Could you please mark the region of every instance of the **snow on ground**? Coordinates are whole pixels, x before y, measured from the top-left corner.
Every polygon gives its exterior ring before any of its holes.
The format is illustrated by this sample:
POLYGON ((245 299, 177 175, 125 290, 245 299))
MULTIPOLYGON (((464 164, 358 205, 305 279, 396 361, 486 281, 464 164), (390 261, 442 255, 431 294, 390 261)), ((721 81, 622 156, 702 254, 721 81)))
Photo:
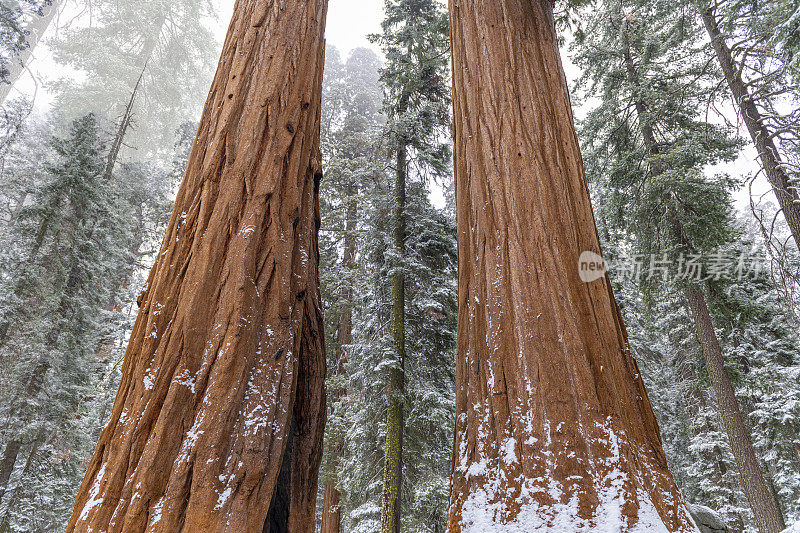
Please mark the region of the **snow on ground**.
POLYGON ((784 530, 782 533, 800 533, 800 521, 799 521, 797 522, 796 522, 791 526, 784 530))

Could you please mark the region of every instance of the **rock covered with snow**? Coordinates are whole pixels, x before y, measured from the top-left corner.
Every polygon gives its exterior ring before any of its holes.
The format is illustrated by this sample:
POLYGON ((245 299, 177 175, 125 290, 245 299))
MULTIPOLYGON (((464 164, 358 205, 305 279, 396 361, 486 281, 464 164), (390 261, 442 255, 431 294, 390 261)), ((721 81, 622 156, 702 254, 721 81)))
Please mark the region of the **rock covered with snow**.
POLYGON ((689 511, 697 526, 701 533, 727 533, 729 529, 719 514, 715 511, 706 506, 694 504, 688 504, 689 511))

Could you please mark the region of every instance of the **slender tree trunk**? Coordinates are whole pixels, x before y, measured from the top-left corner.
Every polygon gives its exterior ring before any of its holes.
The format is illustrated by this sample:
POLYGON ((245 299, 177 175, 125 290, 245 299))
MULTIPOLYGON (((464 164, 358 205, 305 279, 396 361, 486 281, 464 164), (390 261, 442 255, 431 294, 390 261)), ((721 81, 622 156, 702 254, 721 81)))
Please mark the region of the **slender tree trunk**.
POLYGON ((392 302, 390 322, 396 361, 390 372, 387 394, 387 419, 381 517, 381 533, 400 533, 404 409, 403 411, 405 348, 405 277, 403 272, 404 266, 406 230, 405 215, 406 200, 407 158, 407 148, 402 144, 396 154, 396 167, 394 190, 394 231, 393 238, 395 250, 401 264, 396 265, 392 281, 392 302))
MULTIPOLYGON (((687 285, 684 294, 694 319, 694 328, 701 342, 702 350, 717 399, 719 411, 738 467, 740 484, 753 510, 757 525, 762 532, 781 531, 782 527, 774 530, 770 517, 778 517, 778 524, 783 520, 765 481, 757 458, 727 371, 724 366, 722 353, 705 300, 705 295, 701 290, 687 285)), ((650 156, 655 159, 660 153, 646 103, 637 99, 634 103, 646 148, 650 156)), ((635 87, 640 88, 640 76, 633 59, 630 45, 625 35, 624 57, 629 81, 635 87)), ((677 213, 670 208, 674 241, 690 250, 694 249, 686 236, 677 213)), ((666 171, 662 164, 654 163, 649 171, 655 177, 666 171)), ((665 205, 669 205, 671 198, 665 197, 665 205)))
POLYGON ((607 277, 584 284, 579 277, 579 258, 584 251, 601 252, 554 30, 550 0, 450 0, 453 63, 456 191, 459 252, 459 309, 455 436, 448 532, 580 530, 603 531, 694 531, 694 526, 666 463, 658 428, 607 277))
POLYGON ((103 176, 106 181, 111 179, 127 132, 133 118, 133 110, 134 106, 146 67, 147 65, 143 66, 136 82, 133 87, 128 101, 124 109, 123 114, 117 127, 117 131, 112 141, 111 147, 107 156, 103 176))
MULTIPOLYGON (((165 14, 156 21, 157 30, 147 38, 142 49, 138 55, 135 64, 140 70, 137 78, 131 89, 130 95, 121 116, 107 156, 103 172, 103 178, 107 181, 111 180, 126 136, 133 120, 134 108, 146 69, 166 19, 165 14)), ((128 287, 131 278, 135 272, 134 262, 124 266, 117 281, 117 287, 112 291, 112 300, 109 305, 109 310, 114 311, 116 307, 116 294, 128 287)), ((139 250, 143 242, 144 225, 142 220, 140 207, 136 236, 130 250, 131 257, 135 259, 139 254, 139 250)), ((113 348, 113 336, 109 336, 100 340, 96 354, 98 359, 102 360, 110 355, 113 348)))
MULTIPOLYGON (((11 513, 16 504, 19 487, 18 484, 6 497, 7 503, 1 507, 5 510, 2 519, 0 519, 0 533, 8 533, 11 529, 11 513)), ((46 439, 42 437, 37 437, 32 444, 25 463, 22 468, 22 477, 25 477, 39 450, 39 449, 46 439)))
POLYGON ((742 78, 741 71, 735 61, 716 20, 713 10, 710 7, 700 12, 703 22, 710 37, 713 48, 731 92, 738 107, 738 111, 748 130, 761 160, 762 167, 782 210, 796 245, 800 250, 800 196, 797 189, 797 184, 793 184, 784 166, 779 152, 769 129, 765 123, 742 78))
POLYGON ((686 286, 685 295, 693 315, 707 368, 717 399, 717 404, 728 438, 731 449, 737 461, 740 483, 752 509, 758 529, 763 533, 777 533, 784 529, 781 517, 771 493, 766 483, 740 409, 730 378, 724 365, 724 360, 706 303, 704 293, 696 287, 686 286))
MULTIPOLYGON (((3 456, 0 462, 0 504, 2 504, 7 496, 8 483, 16 465, 19 454, 25 444, 17 432, 20 428, 10 428, 11 437, 7 442, 3 452, 3 456)), ((41 360, 32 373, 28 382, 23 391, 19 391, 25 399, 37 397, 40 392, 44 382, 46 372, 49 370, 49 363, 41 360)), ((10 397, 8 401, 12 405, 10 420, 17 414, 18 403, 22 398, 18 397, 10 397)), ((9 508, 7 504, 4 507, 9 508)))
POLYGON ((238 0, 189 163, 160 253, 151 272, 124 361, 121 382, 111 417, 101 436, 79 492, 67 531, 195 531, 312 532, 317 481, 325 416, 325 358, 317 268, 318 190, 321 173, 318 149, 326 0, 291 2, 238 0))
POLYGON ((18 218, 18 216, 25 204, 25 202, 29 194, 26 190, 25 192, 21 193, 14 205, 9 218, 7 225, 10 227, 14 226, 18 218))
POLYGON ((772 465, 768 464, 768 468, 764 475, 774 502, 778 517, 781 530, 785 529, 787 526, 785 518, 785 513, 775 481, 772 465))
MULTIPOLYGON (((341 289, 340 298, 343 303, 343 307, 340 313, 336 334, 337 339, 336 367, 333 375, 341 376, 345 374, 349 357, 346 346, 352 342, 352 325, 353 291, 352 287, 346 285, 341 289)), ((337 487, 337 479, 327 482, 324 488, 324 497, 321 527, 321 533, 339 533, 341 524, 341 511, 340 507, 341 495, 337 487)), ((347 192, 350 199, 346 212, 345 231, 343 257, 343 266, 347 271, 355 267, 356 251, 356 239, 355 235, 358 211, 356 200, 357 190, 353 187, 347 192)), ((344 450, 342 442, 336 442, 334 455, 338 456, 344 450)), ((341 389, 330 392, 340 398, 347 395, 347 389, 341 389)))
POLYGON ((324 491, 323 514, 321 524, 321 533, 339 533, 341 521, 341 513, 340 504, 341 496, 336 487, 335 482, 328 482, 325 486, 324 491))
MULTIPOLYGON (((112 140, 111 147, 107 156, 103 172, 103 178, 107 181, 111 181, 124 140, 133 118, 133 110, 146 66, 145 63, 132 90, 121 119, 117 126, 117 132, 112 140)), ((144 239, 144 224, 141 207, 139 205, 138 216, 138 223, 135 228, 136 233, 130 248, 130 263, 123 265, 116 282, 115 288, 111 291, 112 296, 107 309, 112 312, 119 310, 116 298, 117 294, 128 287, 132 276, 135 272, 135 261, 139 254, 140 249, 144 239)), ((113 333, 101 338, 95 351, 98 360, 105 360, 112 354, 114 339, 113 333)), ((152 49, 147 53, 152 53, 152 49)))
POLYGON ((7 442, 3 452, 2 460, 0 460, 0 503, 2 503, 4 495, 8 487, 8 483, 10 479, 16 464, 17 458, 22 446, 22 442, 18 438, 13 438, 7 442))
POLYGON ((31 58, 36 47, 57 13, 60 6, 60 0, 52 0, 51 4, 45 4, 42 8, 41 15, 35 17, 25 26, 27 47, 20 52, 19 56, 10 61, 8 66, 9 72, 8 79, 10 83, 0 83, 0 105, 4 104, 11 90, 12 86, 16 83, 28 66, 31 58))

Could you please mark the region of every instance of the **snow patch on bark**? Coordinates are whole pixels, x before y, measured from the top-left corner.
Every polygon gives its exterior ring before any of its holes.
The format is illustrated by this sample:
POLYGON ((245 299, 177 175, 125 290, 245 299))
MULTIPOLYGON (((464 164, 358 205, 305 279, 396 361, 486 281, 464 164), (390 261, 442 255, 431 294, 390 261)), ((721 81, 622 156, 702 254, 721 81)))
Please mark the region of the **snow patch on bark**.
POLYGON ((480 489, 472 494, 463 507, 461 533, 484 533, 488 531, 495 533, 535 533, 539 532, 562 533, 594 532, 601 533, 669 533, 648 496, 642 492, 637 495, 639 506, 638 519, 634 525, 629 525, 622 514, 620 494, 600 503, 594 520, 583 520, 578 517, 578 498, 574 495, 570 502, 544 506, 535 501, 523 506, 516 518, 512 521, 504 523, 501 518, 503 511, 501 503, 492 503, 492 498, 486 490, 480 489))
POLYGON ((152 368, 153 367, 149 367, 145 372, 143 379, 143 383, 145 390, 151 390, 154 384, 156 369, 152 368))
POLYGON ((81 522, 88 518, 90 512, 97 506, 103 503, 103 497, 98 497, 100 492, 100 488, 106 469, 106 462, 101 467, 97 475, 94 483, 91 489, 86 503, 80 514, 78 522, 81 522))
POLYGON ((150 521, 149 526, 152 526, 156 524, 161 520, 164 502, 165 497, 161 497, 157 502, 153 508, 152 515, 150 521))
POLYGON ((184 369, 183 371, 174 378, 174 383, 185 386, 194 394, 196 392, 196 388, 195 377, 191 375, 190 371, 188 369, 184 369))
POLYGON ((232 493, 232 487, 228 486, 223 491, 219 496, 218 500, 214 508, 215 511, 222 509, 224 505, 230 497, 232 493))

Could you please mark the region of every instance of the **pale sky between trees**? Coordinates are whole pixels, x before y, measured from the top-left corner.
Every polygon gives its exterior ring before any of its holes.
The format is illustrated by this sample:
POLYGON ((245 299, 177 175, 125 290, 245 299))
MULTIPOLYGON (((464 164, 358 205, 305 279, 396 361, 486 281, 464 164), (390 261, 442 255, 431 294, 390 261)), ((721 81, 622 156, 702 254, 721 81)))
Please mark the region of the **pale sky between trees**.
MULTIPOLYGON (((376 0, 330 0, 326 29, 326 43, 338 48, 344 58, 352 50, 359 47, 369 47, 381 56, 379 47, 369 42, 368 35, 380 32, 380 23, 383 17, 383 4, 376 0)), ((41 47, 34 56, 35 60, 31 66, 31 71, 41 80, 51 79, 64 71, 52 61, 52 55, 46 47, 41 47)), ((755 151, 748 146, 742 150, 738 160, 733 163, 719 165, 718 170, 738 176, 748 173, 755 173, 758 168, 755 151)), ((235 0, 212 0, 217 12, 216 20, 209 25, 214 29, 220 47, 225 36, 232 12, 235 0)), ((45 88, 34 83, 30 75, 26 75, 15 87, 15 93, 35 94, 38 106, 48 105, 51 100, 45 88)), ((562 48, 562 57, 570 86, 580 74, 570 60, 568 50, 562 48)), ((749 211, 749 194, 746 187, 736 195, 736 206, 743 211, 749 211)), ((769 186, 760 176, 753 186, 754 195, 759 195, 769 192, 769 186)), ((580 120, 583 115, 581 102, 573 101, 576 119, 580 120)), ((434 201, 441 204, 441 194, 433 190, 434 201)), ((724 112, 730 117, 736 117, 732 109, 728 109, 724 112)), ((771 194, 764 198, 771 202, 771 194)), ((202 108, 197 108, 198 119, 202 108)), ((65 12, 64 16, 72 15, 65 12)))

